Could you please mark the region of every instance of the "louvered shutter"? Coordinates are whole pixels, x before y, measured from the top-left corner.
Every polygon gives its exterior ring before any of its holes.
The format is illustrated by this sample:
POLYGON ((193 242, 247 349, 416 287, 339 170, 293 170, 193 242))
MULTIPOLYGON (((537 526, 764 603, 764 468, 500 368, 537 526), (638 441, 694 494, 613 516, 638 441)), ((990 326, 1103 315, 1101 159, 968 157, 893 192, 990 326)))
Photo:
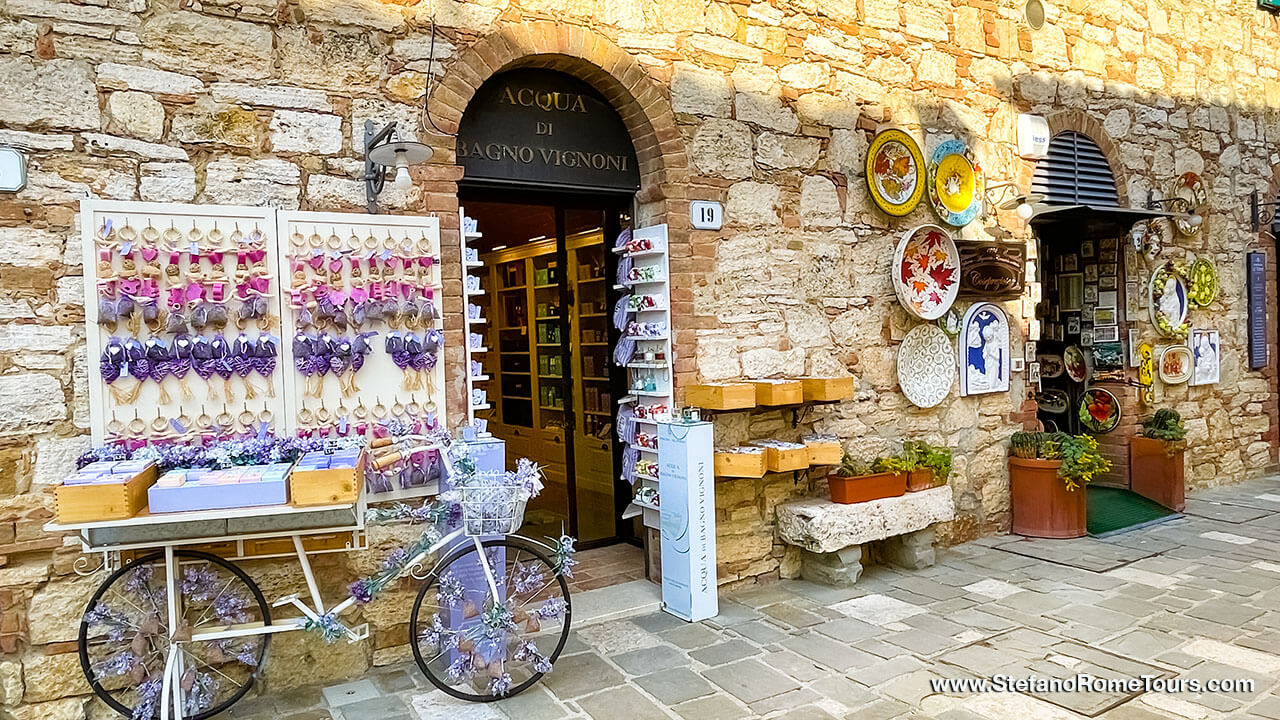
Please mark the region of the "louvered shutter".
POLYGON ((1072 205, 1119 206, 1119 201, 1114 177, 1106 159, 1098 145, 1086 135, 1073 131, 1063 131, 1051 139, 1047 156, 1038 161, 1033 177, 1031 192, 1043 195, 1048 205, 1072 205))

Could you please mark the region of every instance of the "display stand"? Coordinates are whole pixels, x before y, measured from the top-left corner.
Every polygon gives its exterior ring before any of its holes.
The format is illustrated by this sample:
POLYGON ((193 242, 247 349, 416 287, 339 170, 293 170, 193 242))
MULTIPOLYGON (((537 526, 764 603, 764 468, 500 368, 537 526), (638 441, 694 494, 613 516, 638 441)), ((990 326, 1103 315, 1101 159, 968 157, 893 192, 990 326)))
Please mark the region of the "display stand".
POLYGON ((662 588, 663 607, 668 612, 693 623, 718 615, 714 481, 713 428, 710 422, 681 423, 660 421, 657 428, 660 469, 662 588))
MULTIPOLYGON (((632 269, 615 288, 629 294, 627 302, 627 324, 623 331, 623 343, 629 339, 635 343, 635 350, 627 364, 627 395, 619 399, 619 405, 630 409, 635 430, 622 440, 635 452, 624 452, 624 458, 634 454, 639 458, 630 478, 624 473, 623 481, 631 480, 637 494, 623 515, 624 519, 642 514, 644 526, 658 529, 660 500, 659 477, 651 472, 658 467, 658 422, 669 419, 674 399, 673 384, 667 225, 663 224, 635 230, 632 234, 630 245, 647 247, 618 246, 613 251, 631 262, 632 269)), ((620 406, 618 425, 624 425, 620 406)))
MULTIPOLYGON (((488 321, 483 312, 484 305, 477 304, 475 300, 485 295, 485 290, 481 282, 485 265, 479 256, 478 249, 470 247, 470 243, 483 237, 476 226, 475 220, 466 216, 464 208, 460 207, 459 212, 461 219, 460 243, 463 273, 464 303, 463 336, 466 343, 465 363, 465 397, 467 404, 467 423, 475 426, 476 412, 489 410, 493 407, 486 389, 478 386, 491 378, 484 370, 484 358, 489 350, 483 340, 488 321), (473 332, 482 340, 479 344, 473 343, 473 332)), ((488 433, 485 427, 477 427, 481 432, 488 433)))

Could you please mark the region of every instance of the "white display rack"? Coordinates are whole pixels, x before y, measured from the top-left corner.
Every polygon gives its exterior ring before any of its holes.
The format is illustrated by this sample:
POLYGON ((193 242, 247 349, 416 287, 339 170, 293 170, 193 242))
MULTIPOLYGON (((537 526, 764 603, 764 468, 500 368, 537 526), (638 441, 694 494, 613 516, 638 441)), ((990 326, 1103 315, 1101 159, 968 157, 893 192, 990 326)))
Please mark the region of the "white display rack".
POLYGON ((489 379, 488 373, 477 374, 473 373, 472 363, 478 356, 482 357, 489 351, 487 346, 472 347, 470 340, 473 331, 483 334, 488 324, 488 317, 472 318, 468 308, 471 298, 485 296, 485 291, 483 286, 476 290, 468 290, 468 279, 473 271, 484 271, 485 263, 477 256, 473 259, 468 258, 470 242, 482 238, 483 234, 474 227, 468 228, 474 221, 466 216, 465 209, 459 206, 460 225, 459 230, 463 285, 464 291, 463 335, 466 344, 465 371, 465 401, 467 405, 467 424, 475 424, 475 412, 491 410, 493 406, 486 397, 484 401, 479 403, 475 402, 474 394, 478 384, 489 379))
MULTIPOLYGON (((668 330, 655 337, 635 338, 636 350, 631 362, 627 363, 627 394, 618 404, 666 405, 669 413, 674 404, 671 334, 668 237, 667 226, 663 224, 634 230, 632 240, 651 240, 651 248, 629 252, 622 248, 615 248, 615 252, 631 260, 634 268, 652 268, 653 278, 619 285, 618 289, 644 295, 657 296, 660 300, 656 305, 628 312, 628 320, 644 323, 662 323, 668 330), (636 388, 637 378, 653 379, 655 387, 651 390, 636 388), (645 359, 648 352, 654 353, 653 359, 645 359)), ((643 516, 643 523, 647 528, 658 529, 660 524, 660 511, 653 503, 637 502, 634 498, 622 516, 627 517, 643 516)), ((636 473, 635 492, 644 486, 658 490, 658 478, 636 473)), ((657 461, 657 450, 629 444, 637 449, 642 460, 657 461)), ((645 431, 653 434, 656 422, 637 418, 636 423, 647 426, 645 431)))

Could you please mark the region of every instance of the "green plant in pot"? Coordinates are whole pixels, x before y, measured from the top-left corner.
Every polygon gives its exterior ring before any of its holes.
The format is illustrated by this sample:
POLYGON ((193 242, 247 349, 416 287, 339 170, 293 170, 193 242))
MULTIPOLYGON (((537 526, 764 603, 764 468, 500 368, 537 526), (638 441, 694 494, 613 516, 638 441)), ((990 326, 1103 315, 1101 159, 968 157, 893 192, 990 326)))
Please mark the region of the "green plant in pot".
POLYGON ((1011 436, 1009 462, 1012 529, 1014 533, 1031 537, 1052 538, 1071 538, 1086 535, 1086 495, 1082 488, 1112 466, 1099 451, 1097 441, 1089 435, 1074 436, 1064 433, 1022 432, 1011 436))
POLYGON ((906 473, 908 477, 908 491, 924 490, 946 482, 952 468, 952 454, 949 448, 933 446, 926 441, 904 441, 902 451, 897 456, 882 458, 877 461, 877 468, 885 472, 906 473))
POLYGON ((1158 409, 1151 418, 1141 422, 1143 437, 1163 441, 1167 452, 1171 454, 1185 449, 1186 427, 1179 413, 1171 409, 1158 409))
POLYGON ((1080 490, 1098 475, 1110 471, 1112 463, 1100 454, 1096 439, 1089 435, 1067 435, 1061 440, 1058 450, 1061 465, 1058 471, 1058 477, 1062 478, 1068 490, 1073 491, 1080 490))
POLYGON ((1185 509, 1185 472, 1184 457, 1187 430, 1180 414, 1173 409, 1159 409, 1152 416, 1141 423, 1141 435, 1129 438, 1130 490, 1173 510, 1180 512, 1185 509))
POLYGON ((906 491, 906 476, 878 470, 875 465, 853 456, 846 451, 839 466, 827 476, 830 497, 833 502, 845 504, 863 502, 901 495, 906 491))

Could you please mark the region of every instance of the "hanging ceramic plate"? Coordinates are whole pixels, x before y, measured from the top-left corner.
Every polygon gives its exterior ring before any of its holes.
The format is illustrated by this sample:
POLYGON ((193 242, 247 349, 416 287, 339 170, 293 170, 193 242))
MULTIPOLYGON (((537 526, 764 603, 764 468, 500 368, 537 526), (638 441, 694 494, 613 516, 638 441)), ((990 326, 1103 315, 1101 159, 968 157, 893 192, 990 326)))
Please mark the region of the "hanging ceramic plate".
POLYGON ((1199 258, 1192 265, 1189 272, 1189 282, 1188 297, 1192 303, 1199 307, 1208 307, 1216 298, 1219 291, 1218 275, 1214 263, 1206 258, 1199 258))
MULTIPOLYGON (((1203 183, 1199 175, 1193 172, 1186 172, 1179 176, 1174 182, 1170 190, 1169 196, 1183 199, 1187 204, 1187 212, 1195 211, 1203 219, 1207 210, 1207 198, 1203 183)), ((1201 230, 1201 225, 1193 225, 1186 216, 1180 215, 1173 218, 1173 224, 1179 233, 1189 237, 1194 236, 1201 230)))
POLYGON ((1039 362, 1041 367, 1041 377, 1045 379, 1051 379, 1061 377, 1064 372, 1064 361, 1062 356, 1054 354, 1043 354, 1037 356, 1037 362, 1039 362))
POLYGON ((984 192, 984 176, 980 166, 962 140, 952 139, 941 143, 932 154, 929 169, 929 189, 931 201, 939 217, 948 224, 958 227, 966 226, 981 212, 984 192))
POLYGON ((1165 337, 1186 338, 1189 328, 1187 317, 1190 303, 1187 284, 1184 276, 1172 262, 1168 262, 1156 269, 1151 278, 1149 289, 1149 305, 1152 322, 1160 334, 1165 337))
POLYGON ((1063 362, 1066 373, 1069 378, 1076 382, 1083 382, 1088 377, 1089 371, 1088 364, 1081 348, 1075 345, 1072 345, 1067 347, 1063 354, 1063 362))
POLYGON ((1047 389, 1037 395, 1036 399, 1040 410, 1052 414, 1063 414, 1067 412, 1070 406, 1070 399, 1066 392, 1056 389, 1047 389))
POLYGON ((925 188, 924 160, 919 146, 911 136, 899 129, 886 129, 876 135, 869 146, 866 158, 865 175, 870 195, 878 207, 891 216, 904 216, 911 212, 921 201, 925 188))
POLYGON ((922 324, 915 327, 906 335, 898 350, 897 370, 900 387, 909 401, 922 408, 936 407, 949 394, 955 374, 954 349, 952 342, 943 330, 932 324, 922 324))
POLYGON ((1108 433, 1118 425, 1122 415, 1120 403, 1110 391, 1095 387, 1085 390, 1081 397, 1078 415, 1083 427, 1087 430, 1094 433, 1108 433))
POLYGON ((897 246, 892 267, 894 287, 900 301, 907 310, 921 319, 935 320, 943 316, 955 301, 959 288, 959 255, 955 244, 947 231, 937 225, 923 225, 906 232, 897 246))
POLYGON ((942 316, 936 320, 937 325, 946 332, 948 336, 954 338, 959 334, 961 327, 963 317, 959 310, 953 306, 942 316))
POLYGON ((1193 360, 1190 348, 1184 345, 1176 345, 1165 348, 1160 357, 1158 372, 1161 381, 1166 384, 1180 384, 1186 382, 1190 379, 1193 369, 1193 360))

